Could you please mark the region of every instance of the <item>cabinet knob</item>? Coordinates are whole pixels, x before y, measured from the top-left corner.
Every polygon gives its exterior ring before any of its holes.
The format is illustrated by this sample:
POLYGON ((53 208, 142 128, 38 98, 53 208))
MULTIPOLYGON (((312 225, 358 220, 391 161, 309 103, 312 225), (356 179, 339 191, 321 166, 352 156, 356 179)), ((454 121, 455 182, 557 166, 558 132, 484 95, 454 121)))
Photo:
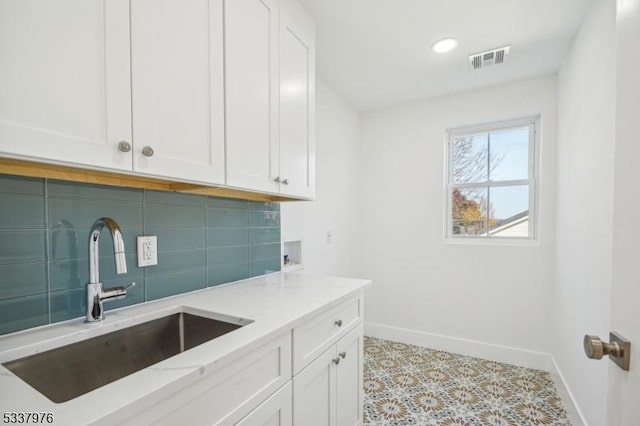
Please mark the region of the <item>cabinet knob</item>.
POLYGON ((341 352, 339 353, 339 357, 341 357, 343 359, 345 359, 347 354, 345 353, 347 352, 341 352))
POLYGON ((119 141, 118 147, 121 152, 130 152, 131 150, 131 145, 129 142, 125 141, 121 141, 120 143, 119 141))
POLYGON ((282 179, 282 183, 285 185, 288 185, 289 183, 288 179, 284 179, 283 181, 282 179))
POLYGON ((280 176, 276 177, 273 179, 276 183, 280 183, 280 177, 278 177, 280 176))
POLYGON ((336 320, 334 323, 336 326, 341 327, 343 322, 341 321, 343 320, 336 320))
POLYGON ((154 149, 149 146, 144 146, 142 150, 142 154, 147 157, 150 157, 154 155, 154 149))
POLYGON ((335 358, 331 361, 335 364, 338 365, 340 362, 340 358, 335 358))

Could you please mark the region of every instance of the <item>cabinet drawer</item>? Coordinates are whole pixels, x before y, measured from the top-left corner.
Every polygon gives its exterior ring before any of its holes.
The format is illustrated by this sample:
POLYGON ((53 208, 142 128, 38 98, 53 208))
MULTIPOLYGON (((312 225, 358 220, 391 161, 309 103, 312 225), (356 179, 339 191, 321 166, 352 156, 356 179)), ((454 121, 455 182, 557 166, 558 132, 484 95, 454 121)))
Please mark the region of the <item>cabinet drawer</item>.
POLYGON ((139 425, 153 424, 160 425, 175 425, 179 424, 198 425, 233 425, 288 381, 291 376, 291 334, 286 333, 227 366, 218 370, 207 377, 177 392, 134 417, 122 421, 114 418, 112 424, 139 425))
POLYGON ((361 298, 354 298, 347 302, 320 314, 306 323, 298 327, 293 330, 293 371, 295 375, 299 372, 307 365, 321 354, 329 345, 333 343, 347 332, 357 323, 361 320, 361 298))

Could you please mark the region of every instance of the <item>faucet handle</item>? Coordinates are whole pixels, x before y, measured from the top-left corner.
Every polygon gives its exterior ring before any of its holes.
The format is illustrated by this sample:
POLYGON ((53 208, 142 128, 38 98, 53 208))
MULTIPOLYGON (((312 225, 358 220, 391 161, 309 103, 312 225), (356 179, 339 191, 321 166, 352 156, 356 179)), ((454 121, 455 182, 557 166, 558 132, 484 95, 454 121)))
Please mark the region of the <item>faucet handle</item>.
POLYGON ((117 298, 117 299, 121 299, 127 296, 127 290, 136 285, 136 283, 134 282, 130 282, 132 283, 123 287, 116 287, 116 288, 120 293, 117 298))
POLYGON ((133 282, 125 287, 121 286, 111 288, 103 290, 101 301, 117 300, 125 298, 127 294, 127 289, 131 288, 131 287, 135 286, 135 282, 133 282))

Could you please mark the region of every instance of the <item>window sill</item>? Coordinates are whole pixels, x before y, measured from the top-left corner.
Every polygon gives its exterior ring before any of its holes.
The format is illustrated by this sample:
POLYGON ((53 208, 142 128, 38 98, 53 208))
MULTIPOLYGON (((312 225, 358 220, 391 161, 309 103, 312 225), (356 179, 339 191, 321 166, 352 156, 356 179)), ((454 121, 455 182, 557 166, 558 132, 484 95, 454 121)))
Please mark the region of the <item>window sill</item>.
POLYGON ((478 238, 460 237, 454 238, 450 237, 446 237, 443 242, 449 245, 465 245, 488 246, 512 246, 535 247, 540 246, 540 243, 538 239, 524 238, 488 238, 476 237, 478 238))

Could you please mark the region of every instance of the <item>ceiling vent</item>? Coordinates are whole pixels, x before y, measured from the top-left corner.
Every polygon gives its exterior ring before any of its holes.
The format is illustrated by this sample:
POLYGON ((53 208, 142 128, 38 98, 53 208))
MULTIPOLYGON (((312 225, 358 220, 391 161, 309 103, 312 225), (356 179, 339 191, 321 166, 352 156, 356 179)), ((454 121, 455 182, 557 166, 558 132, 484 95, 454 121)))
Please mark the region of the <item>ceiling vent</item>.
POLYGON ((472 70, 475 70, 487 67, 487 66, 496 65, 502 64, 506 62, 509 56, 510 50, 510 46, 506 46, 499 48, 495 49, 470 55, 469 58, 469 63, 472 70))

